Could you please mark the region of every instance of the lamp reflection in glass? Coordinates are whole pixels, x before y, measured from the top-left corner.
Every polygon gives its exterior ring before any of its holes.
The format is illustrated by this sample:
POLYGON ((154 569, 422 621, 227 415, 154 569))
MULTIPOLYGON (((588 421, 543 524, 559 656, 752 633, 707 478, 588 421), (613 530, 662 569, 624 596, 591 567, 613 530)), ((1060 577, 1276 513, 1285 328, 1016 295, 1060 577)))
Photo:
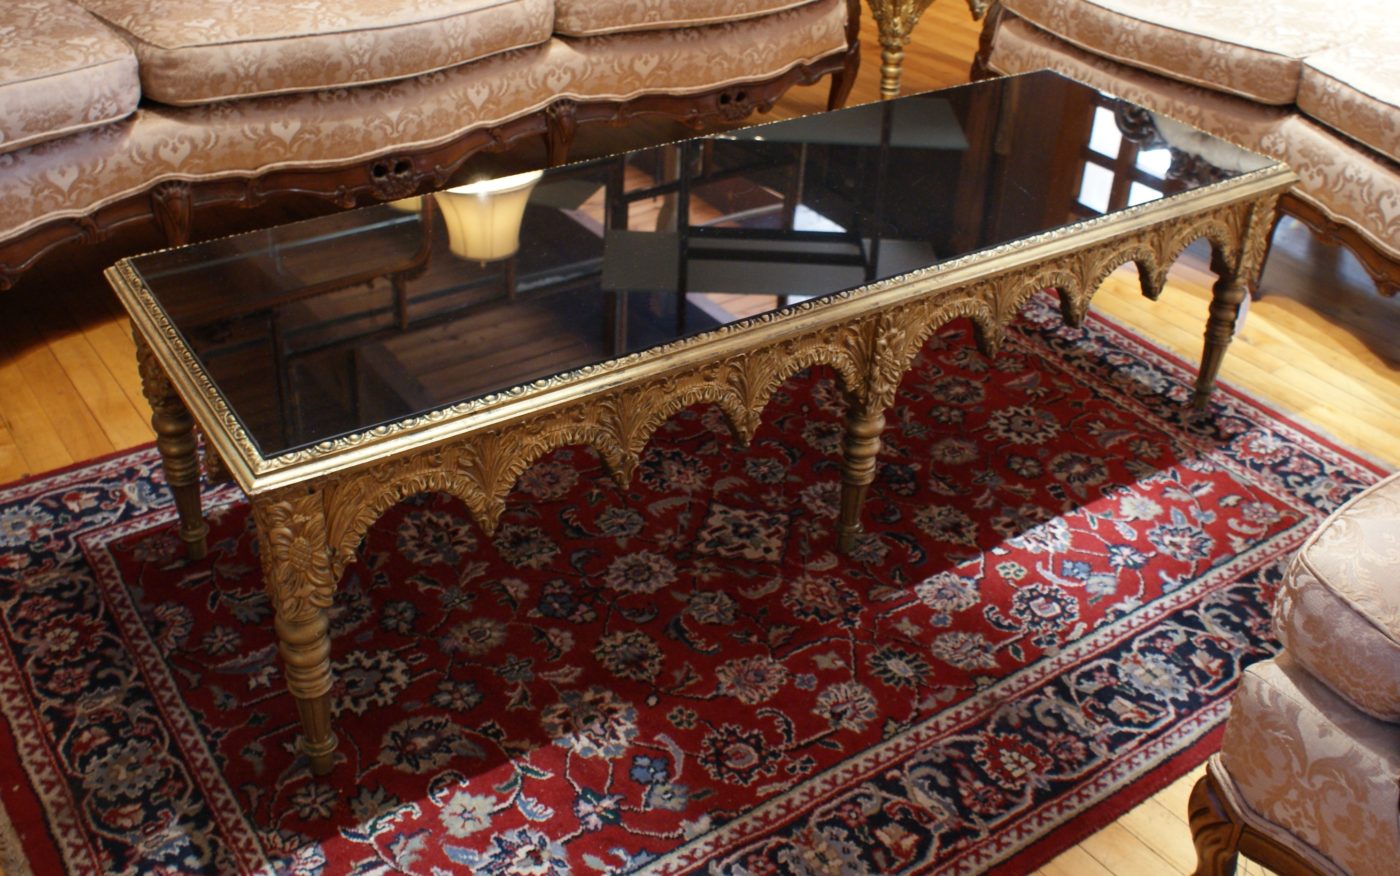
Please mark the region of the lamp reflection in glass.
POLYGON ((483 263, 505 259, 515 254, 519 246, 519 235, 524 212, 532 190, 542 175, 542 171, 532 171, 447 189, 434 194, 448 231, 450 251, 458 257, 483 263))

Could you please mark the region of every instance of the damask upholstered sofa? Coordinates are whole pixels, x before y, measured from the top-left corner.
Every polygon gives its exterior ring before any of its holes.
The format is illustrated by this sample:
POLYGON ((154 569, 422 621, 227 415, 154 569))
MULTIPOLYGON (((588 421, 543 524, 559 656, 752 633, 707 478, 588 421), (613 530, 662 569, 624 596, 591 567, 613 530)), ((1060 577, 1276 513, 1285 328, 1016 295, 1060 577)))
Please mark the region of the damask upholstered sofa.
POLYGON ((3 0, 0 17, 0 289, 46 252, 68 241, 99 239, 125 223, 155 221, 173 244, 189 238, 193 214, 213 203, 253 204, 286 192, 309 192, 345 205, 400 197, 445 183, 470 154, 533 136, 545 136, 550 161, 563 161, 580 123, 661 112, 694 123, 707 118, 737 119, 768 106, 788 87, 832 74, 830 102, 844 103, 858 64, 859 0, 308 0, 3 0))
POLYGON ((1400 290, 1400 33, 1396 0, 1270 0, 1253 4, 1231 0, 998 0, 989 11, 973 76, 1051 68, 1179 120, 1288 162, 1301 180, 1280 206, 1324 236, 1344 243, 1359 256, 1385 295, 1400 290))
POLYGON ((1212 757, 1190 800, 1190 818, 1201 874, 1229 873, 1239 852, 1279 872, 1391 876, 1400 870, 1400 473, 1367 490, 1329 517, 1299 550, 1286 573, 1274 611, 1275 629, 1284 647, 1277 657, 1246 669, 1233 701, 1220 753, 1212 757))

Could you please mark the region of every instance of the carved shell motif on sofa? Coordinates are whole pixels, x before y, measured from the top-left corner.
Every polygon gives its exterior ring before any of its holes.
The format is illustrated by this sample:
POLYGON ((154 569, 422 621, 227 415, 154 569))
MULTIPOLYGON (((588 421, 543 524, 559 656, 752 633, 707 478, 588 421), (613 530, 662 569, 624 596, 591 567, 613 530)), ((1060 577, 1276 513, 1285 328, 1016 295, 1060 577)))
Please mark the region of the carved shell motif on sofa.
POLYGON ((1232 0, 996 0, 985 23, 973 76, 1050 68, 1228 140, 1287 162, 1300 177, 1297 186, 1280 200, 1281 210, 1298 218, 1323 237, 1344 244, 1358 256, 1384 295, 1400 292, 1400 20, 1397 0, 1272 0, 1259 4, 1232 0))
POLYGON ((661 113, 697 126, 707 119, 735 120, 769 107, 787 88, 831 74, 830 104, 843 104, 858 68, 859 0, 320 0, 291 4, 276 0, 5 0, 0 9, 0 288, 5 288, 46 252, 69 241, 101 239, 126 223, 156 221, 172 244, 189 239, 193 214, 211 203, 254 205, 283 192, 312 193, 345 206, 394 198, 443 185, 471 154, 542 135, 552 163, 564 160, 579 124, 661 113))

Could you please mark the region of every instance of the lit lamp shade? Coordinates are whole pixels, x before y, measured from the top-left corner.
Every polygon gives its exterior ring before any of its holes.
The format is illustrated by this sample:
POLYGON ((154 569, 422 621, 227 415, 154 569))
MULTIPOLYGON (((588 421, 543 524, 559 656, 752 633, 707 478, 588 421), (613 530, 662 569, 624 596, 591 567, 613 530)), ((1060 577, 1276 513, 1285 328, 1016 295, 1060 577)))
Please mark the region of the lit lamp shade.
POLYGON ((542 171, 533 171, 452 188, 434 194, 448 231, 450 252, 462 258, 482 262, 504 259, 516 254, 519 244, 519 235, 525 208, 533 188, 542 175, 542 171))

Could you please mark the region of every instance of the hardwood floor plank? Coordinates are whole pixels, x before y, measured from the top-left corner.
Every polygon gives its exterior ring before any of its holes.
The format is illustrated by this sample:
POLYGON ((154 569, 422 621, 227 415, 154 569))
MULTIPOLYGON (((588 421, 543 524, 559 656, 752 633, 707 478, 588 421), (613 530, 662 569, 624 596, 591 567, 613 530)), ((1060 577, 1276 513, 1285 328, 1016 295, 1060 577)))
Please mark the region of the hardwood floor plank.
MULTIPOLYGON (((0 349, 0 416, 0 425, 5 426, 24 462, 23 470, 19 476, 33 474, 70 464, 76 460, 65 447, 58 432, 27 384, 16 357, 7 349, 0 349)), ((0 336, 0 347, 7 347, 0 336)))
POLYGON ((1119 824, 1182 874, 1192 874, 1196 863, 1196 855, 1190 832, 1184 821, 1154 798, 1150 798, 1119 819, 1119 824))
MULTIPOLYGON (((46 332, 55 331, 41 305, 44 296, 16 300, 8 310, 4 342, 9 354, 4 359, 18 369, 18 375, 31 391, 34 398, 42 403, 41 411, 52 424, 72 462, 112 452, 116 448, 89 407, 88 401, 70 377, 63 358, 78 355, 84 344, 76 344, 61 357, 47 343, 46 332)), ((82 364, 73 363, 73 370, 82 371, 82 364)))
POLYGON ((1257 363, 1252 356, 1241 356, 1227 371, 1221 369, 1225 379, 1237 387, 1297 417, 1301 424, 1321 431, 1341 442, 1365 451, 1395 464, 1400 463, 1400 437, 1395 433, 1396 422, 1362 403, 1348 402, 1347 393, 1339 388, 1315 384, 1306 370, 1283 364, 1257 363))
MULTIPOLYGON (((1287 413, 1297 415, 1302 423, 1392 464, 1400 466, 1400 375, 1374 380, 1361 379, 1362 365, 1349 370, 1334 368, 1299 349, 1274 343, 1262 346, 1252 340, 1261 331, 1254 328, 1255 334, 1242 333, 1231 346, 1222 368, 1221 378, 1287 413)), ((1205 318, 1203 301, 1192 303, 1189 286, 1174 290, 1185 293, 1174 302, 1164 299, 1144 304, 1133 282, 1114 274, 1094 298, 1092 307, 1191 363, 1199 362, 1205 318), (1201 312, 1191 312, 1197 303, 1201 312)), ((1248 323, 1256 326, 1270 319, 1268 310, 1261 304, 1248 316, 1248 323)))
POLYGON ((1202 764, 1161 790, 1152 798, 1170 812, 1176 815, 1180 822, 1184 825, 1188 824, 1189 796, 1197 780, 1205 774, 1206 766, 1202 764))
POLYGON ((1085 840, 1080 846, 1099 863, 1114 874, 1131 874, 1135 876, 1182 876, 1182 873, 1126 828, 1121 820, 1112 824, 1085 840))
POLYGON ((63 306, 73 323, 84 335, 124 394, 147 422, 147 441, 154 437, 149 428, 149 408, 145 401, 135 358, 135 347, 128 318, 112 293, 104 295, 67 294, 63 299, 63 306))
POLYGON ((8 427, 0 422, 0 484, 11 482, 24 476, 30 470, 15 440, 8 427))
POLYGON ((1356 384, 1392 406, 1399 404, 1393 395, 1382 390, 1400 380, 1400 366, 1386 362, 1352 335, 1343 331, 1316 331, 1317 323, 1306 318, 1299 312, 1291 312, 1283 306, 1266 301, 1257 305, 1239 335, 1246 344, 1292 359, 1294 353, 1301 348, 1325 370, 1317 370, 1318 375, 1326 379, 1345 384, 1356 384))
POLYGON ((154 434, 149 425, 150 412, 142 391, 140 375, 137 367, 135 345, 130 334, 129 323, 123 318, 84 329, 84 334, 127 399, 142 416, 145 430, 141 442, 153 440, 154 434))
POLYGON ((32 302, 31 318, 54 360, 76 392, 113 449, 127 447, 147 441, 153 434, 149 425, 149 413, 143 414, 144 401, 139 409, 126 394, 88 338, 73 321, 67 310, 56 304, 52 298, 39 298, 32 302))
POLYGON ((1082 844, 1069 849, 1035 872, 1049 876, 1109 876, 1113 873, 1085 850, 1082 844))
POLYGON ((20 362, 20 372, 24 381, 31 387, 37 400, 42 400, 42 412, 51 422, 61 444, 67 450, 68 461, 77 461, 104 455, 116 449, 82 399, 81 395, 50 350, 41 346, 33 347, 22 355, 20 362))

